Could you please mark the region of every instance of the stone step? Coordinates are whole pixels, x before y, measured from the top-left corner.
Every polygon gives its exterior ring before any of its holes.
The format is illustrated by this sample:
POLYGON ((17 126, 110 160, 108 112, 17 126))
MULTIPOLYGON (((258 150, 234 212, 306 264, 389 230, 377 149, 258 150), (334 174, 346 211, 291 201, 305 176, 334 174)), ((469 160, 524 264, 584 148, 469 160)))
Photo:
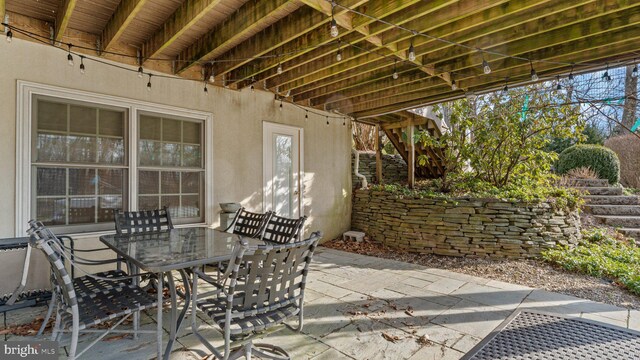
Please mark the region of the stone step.
POLYGON ((636 205, 587 205, 585 209, 595 215, 611 215, 634 216, 640 216, 640 206, 636 205))
POLYGON ((575 187, 575 189, 586 192, 591 195, 622 195, 624 190, 620 187, 575 187))
POLYGON ((640 228, 640 216, 622 216, 600 215, 596 215, 595 217, 607 225, 615 227, 628 228, 640 228))
POLYGON ((569 185, 569 186, 576 187, 608 187, 609 185, 608 180, 604 179, 570 179, 566 180, 569 185))
POLYGON ((640 240, 640 228, 622 228, 617 230, 619 231, 619 232, 628 237, 635 238, 633 239, 640 240))
POLYGON ((596 195, 587 195, 582 197, 588 205, 640 205, 640 197, 636 196, 618 196, 596 195))

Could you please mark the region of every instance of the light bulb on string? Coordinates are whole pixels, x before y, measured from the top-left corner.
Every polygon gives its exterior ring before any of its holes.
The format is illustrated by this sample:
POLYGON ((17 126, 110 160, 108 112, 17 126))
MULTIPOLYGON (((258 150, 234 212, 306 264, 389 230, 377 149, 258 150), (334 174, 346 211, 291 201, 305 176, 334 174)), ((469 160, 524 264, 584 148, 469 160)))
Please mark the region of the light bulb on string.
POLYGON ((458 86, 454 77, 453 73, 450 73, 451 86, 451 90, 454 91, 458 90, 458 86))
POLYGON ((335 38, 338 37, 339 33, 339 31, 336 20, 335 19, 335 4, 332 4, 332 15, 331 13, 332 19, 330 25, 330 35, 335 38))
POLYGON ((539 78, 536 71, 533 67, 532 61, 530 59, 530 64, 531 70, 530 75, 531 73, 531 80, 534 81, 534 82, 539 80, 539 78))
POLYGON ((308 114, 308 110, 305 110, 305 122, 307 122, 309 118, 308 114))
POLYGON ((140 65, 137 71, 137 74, 138 78, 143 78, 144 72, 142 65, 141 67, 140 65))
POLYGON ((610 81, 612 80, 611 76, 610 76, 608 71, 609 69, 609 65, 607 64, 605 72, 602 77, 602 79, 606 81, 610 81))
POLYGON ((280 104, 279 107, 280 111, 283 111, 283 102, 284 101, 280 100, 280 104))
POLYGON ((346 126, 346 120, 343 116, 343 126, 346 126))
POLYGON ((558 76, 560 75, 556 76, 556 90, 558 91, 562 90, 562 86, 560 80, 560 76, 558 76))
POLYGON ((80 68, 79 66, 81 74, 84 75, 85 73, 85 66, 83 62, 84 58, 84 56, 80 56, 81 61, 80 68))
POLYGON ((283 73, 283 68, 281 64, 282 63, 279 63, 277 69, 277 74, 279 75, 283 73))
POLYGON ((572 82, 574 79, 574 74, 573 76, 574 68, 575 64, 572 63, 571 65, 571 69, 570 73, 568 77, 568 80, 572 82))
POLYGON ((250 87, 251 92, 255 92, 255 86, 252 84, 250 87))
POLYGON ((408 50, 408 60, 413 62, 414 61, 416 60, 416 56, 414 47, 412 42, 408 50))
POLYGON ((326 116, 326 125, 328 128, 329 124, 329 118, 330 117, 326 116))
POLYGON ((204 90, 205 95, 209 95, 208 94, 207 82, 206 81, 202 82, 204 83, 204 87, 203 92, 204 90))
POLYGON ((338 49, 336 56, 336 61, 340 62, 342 59, 342 54, 340 49, 338 49))
POLYGON ((10 28, 9 28, 6 34, 6 40, 9 44, 10 43, 12 42, 13 34, 10 28))
POLYGON ((74 62, 73 57, 71 53, 71 44, 69 44, 68 47, 69 47, 67 59, 68 63, 68 65, 72 67, 74 66, 74 62))
POLYGON ((147 92, 148 91, 150 92, 152 88, 151 82, 151 78, 152 74, 148 74, 147 92))
POLYGON ((633 69, 632 70, 631 76, 634 78, 637 78, 638 76, 638 66, 639 65, 635 64, 633 69))
POLYGON ((256 79, 255 81, 255 76, 252 76, 251 79, 251 84, 250 88, 251 92, 255 92, 255 85, 256 79))
POLYGON ((508 93, 509 89, 508 82, 508 78, 505 79, 505 84, 503 89, 503 93, 505 94, 508 93))
POLYGON ((484 54, 483 52, 482 54, 482 65, 483 73, 486 74, 490 74, 492 70, 487 60, 485 59, 484 54))
POLYGON ((394 65, 392 77, 395 81, 396 80, 399 78, 399 75, 397 71, 397 60, 398 59, 394 60, 394 65))

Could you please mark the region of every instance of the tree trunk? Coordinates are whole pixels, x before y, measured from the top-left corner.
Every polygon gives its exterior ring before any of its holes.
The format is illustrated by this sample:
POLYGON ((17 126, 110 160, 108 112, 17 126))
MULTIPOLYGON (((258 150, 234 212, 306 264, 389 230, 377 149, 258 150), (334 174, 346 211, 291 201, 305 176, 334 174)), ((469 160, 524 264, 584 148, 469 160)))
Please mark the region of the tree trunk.
MULTIPOLYGON (((625 86, 625 96, 622 120, 621 123, 628 128, 632 128, 635 123, 637 118, 637 104, 638 106, 637 94, 638 78, 632 76, 632 71, 635 65, 630 65, 626 67, 625 86)), ((626 131, 622 126, 618 125, 615 130, 615 135, 622 135, 626 133, 626 131)))

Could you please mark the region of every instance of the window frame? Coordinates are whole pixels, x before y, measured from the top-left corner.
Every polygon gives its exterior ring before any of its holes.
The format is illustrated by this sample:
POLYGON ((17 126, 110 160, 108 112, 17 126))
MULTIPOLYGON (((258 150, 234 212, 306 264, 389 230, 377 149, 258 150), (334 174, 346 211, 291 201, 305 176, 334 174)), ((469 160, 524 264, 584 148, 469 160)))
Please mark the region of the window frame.
MULTIPOLYGON (((39 97, 51 98, 68 103, 78 102, 82 104, 116 108, 126 111, 125 143, 128 147, 124 166, 128 169, 127 185, 127 202, 131 210, 138 210, 138 147, 139 131, 138 120, 140 115, 153 114, 187 120, 203 122, 203 148, 201 152, 203 158, 204 176, 202 187, 204 192, 203 199, 204 222, 184 224, 188 226, 200 226, 213 224, 214 217, 213 204, 213 113, 120 97, 18 80, 17 84, 16 129, 15 222, 15 236, 25 236, 28 223, 31 218, 32 202, 32 156, 34 137, 33 118, 34 101, 39 97)), ((63 232, 74 232, 73 226, 56 226, 57 230, 63 232)), ((105 231, 96 229, 97 234, 105 231)), ((89 231, 81 234, 93 233, 89 231)))

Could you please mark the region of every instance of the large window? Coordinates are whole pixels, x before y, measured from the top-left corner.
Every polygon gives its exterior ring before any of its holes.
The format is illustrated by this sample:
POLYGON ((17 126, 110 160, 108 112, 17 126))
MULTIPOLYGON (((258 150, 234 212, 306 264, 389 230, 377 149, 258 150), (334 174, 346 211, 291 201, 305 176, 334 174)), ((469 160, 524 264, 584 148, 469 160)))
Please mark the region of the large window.
POLYGON ((204 221, 204 121, 190 118, 136 110, 131 107, 120 107, 37 95, 32 98, 31 155, 31 196, 30 217, 57 228, 59 232, 78 232, 113 229, 113 209, 130 210, 154 209, 167 206, 175 223, 198 223, 204 221), (138 137, 130 138, 129 133, 135 133, 138 137))

